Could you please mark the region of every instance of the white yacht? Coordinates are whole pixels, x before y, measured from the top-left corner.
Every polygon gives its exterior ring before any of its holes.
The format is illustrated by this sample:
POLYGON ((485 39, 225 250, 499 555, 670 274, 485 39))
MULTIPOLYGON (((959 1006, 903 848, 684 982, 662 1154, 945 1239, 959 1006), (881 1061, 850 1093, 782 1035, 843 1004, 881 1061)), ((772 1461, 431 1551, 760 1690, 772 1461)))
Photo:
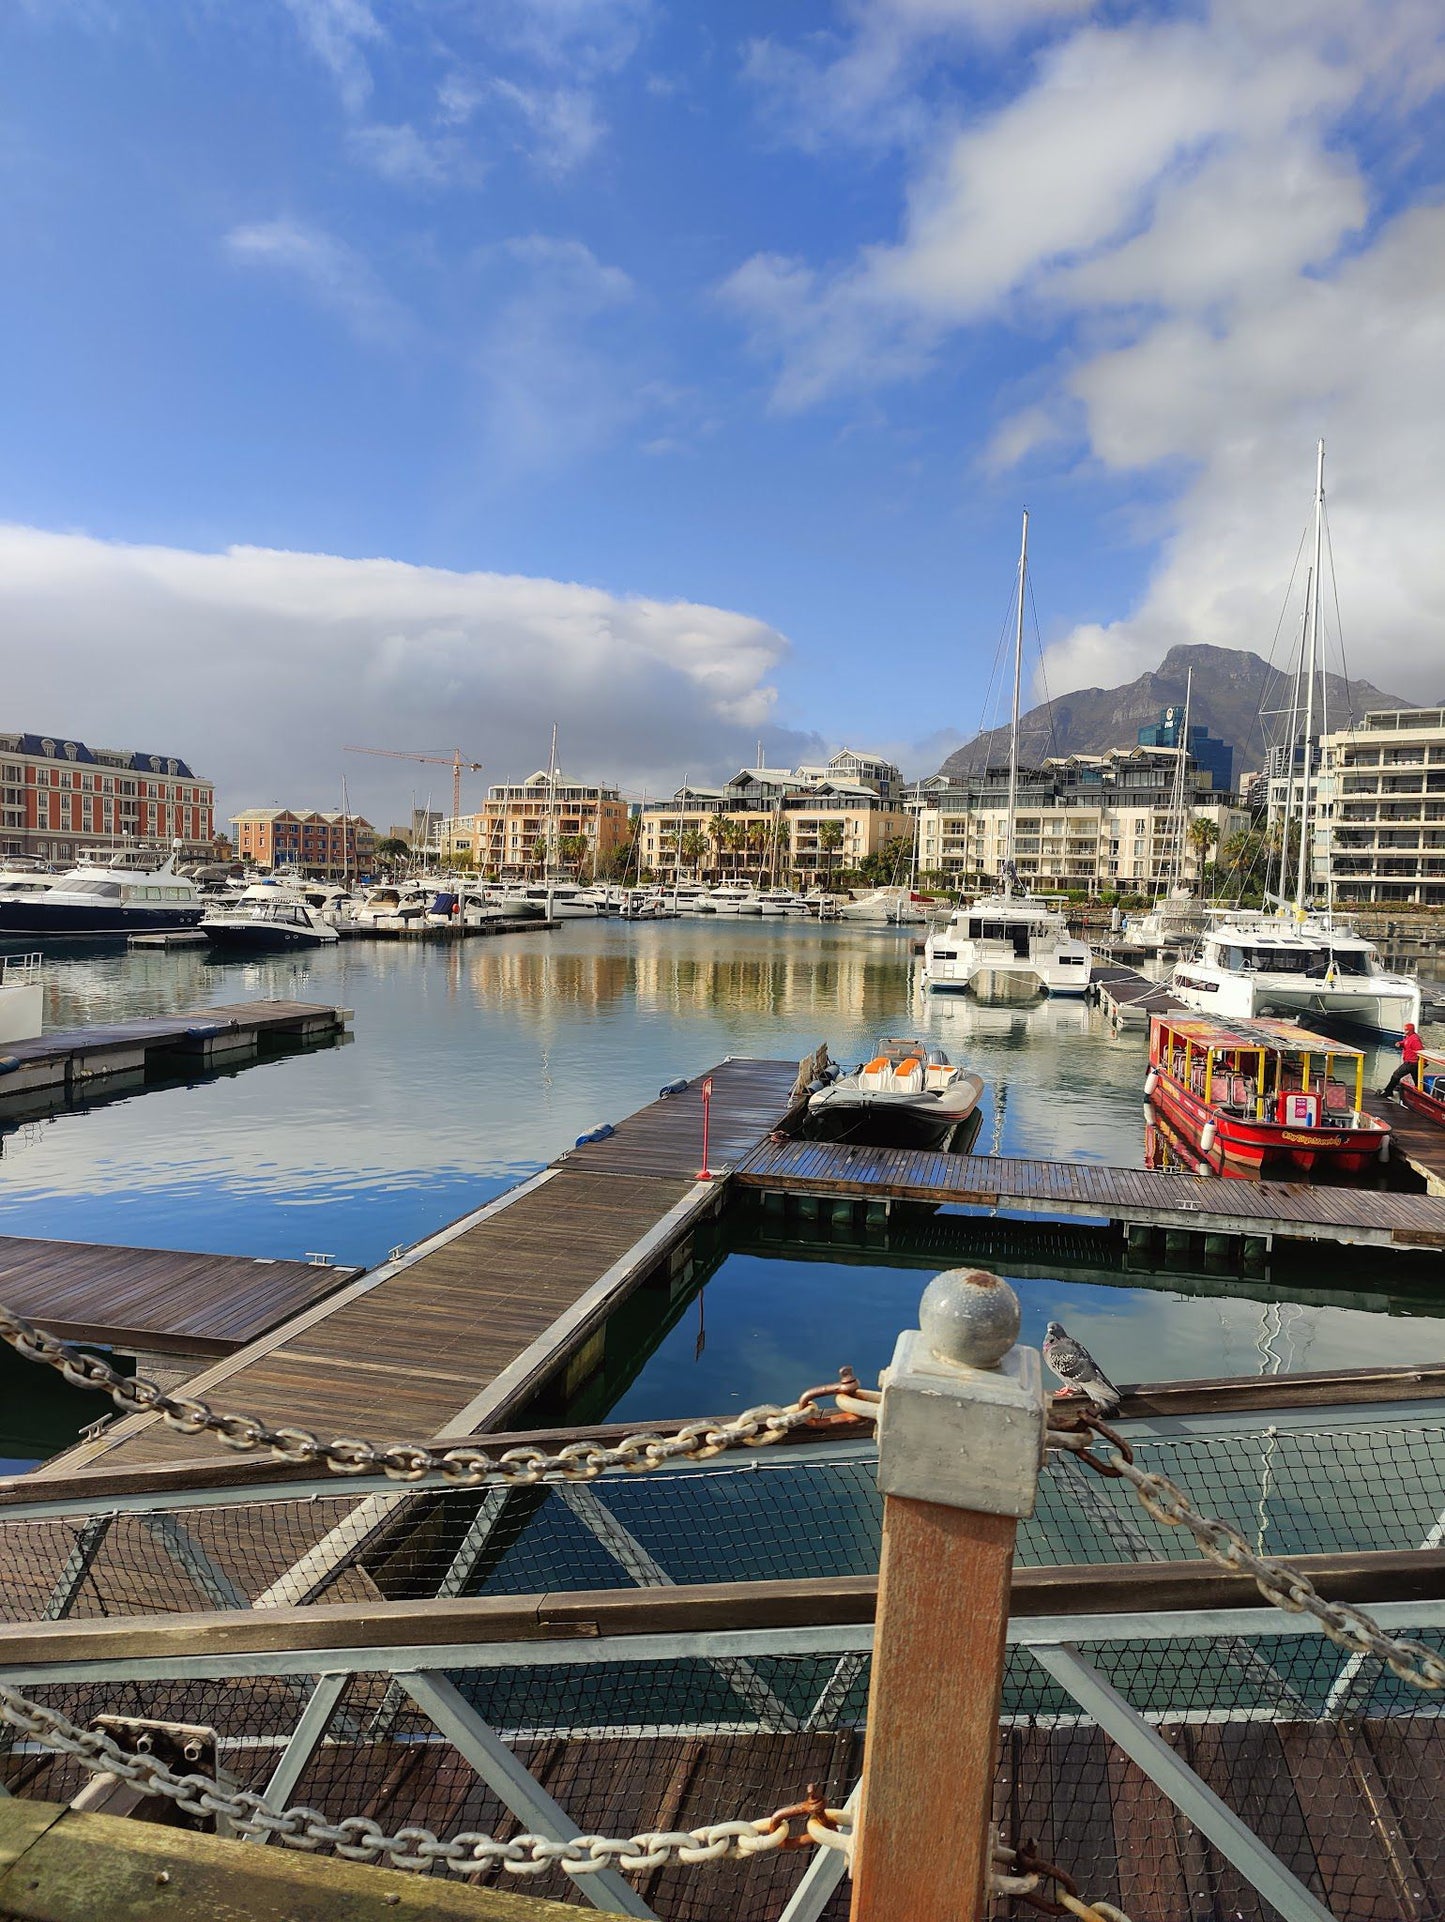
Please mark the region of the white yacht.
POLYGON ((840 918, 881 925, 921 925, 928 919, 928 908, 922 903, 915 900, 909 888, 899 886, 877 888, 839 903, 840 918))
POLYGON ((540 911, 546 919, 570 919, 597 918, 603 911, 593 893, 570 882, 538 882, 503 889, 501 904, 507 912, 528 915, 540 911))
POLYGON ((1402 1034, 1406 1023, 1419 1024, 1422 994, 1417 980, 1381 969, 1377 948, 1352 929, 1317 917, 1234 911, 1217 919, 1204 934, 1198 957, 1177 963, 1170 981, 1171 989, 1187 1007, 1227 1020, 1274 1014, 1332 1019, 1389 1035, 1402 1034))
POLYGON ((1289 766, 1303 766, 1296 820, 1293 779, 1288 781, 1283 846, 1290 848, 1292 827, 1297 829, 1298 848, 1295 896, 1292 906, 1276 896, 1274 912, 1232 912, 1217 917, 1205 931, 1197 957, 1177 963, 1169 985, 1188 1007, 1227 1019, 1270 1013, 1328 1019, 1390 1035, 1401 1035, 1407 1022, 1419 1025, 1422 993, 1415 979, 1380 969, 1378 951, 1348 923, 1310 910, 1311 866, 1315 835, 1315 806, 1310 766, 1315 738, 1315 694, 1320 671, 1320 613, 1324 520, 1324 441, 1317 448, 1313 565, 1308 574, 1300 660, 1289 743, 1289 766), (1302 684, 1305 703, 1302 717, 1298 707, 1302 684))
POLYGON ((398 928, 421 923, 425 920, 434 891, 415 882, 402 882, 377 885, 369 889, 354 911, 353 919, 358 927, 398 928))
POLYGON ((1024 513, 1018 572, 1012 719, 1010 733, 1009 786, 1002 892, 958 906, 944 929, 931 932, 925 943, 921 984, 933 992, 972 992, 984 999, 1014 999, 1041 992, 1054 996, 1084 996, 1093 966, 1090 948, 1070 934, 1064 915, 1046 901, 1020 891, 1013 857, 1018 777, 1018 734, 1028 553, 1028 513, 1024 513))
POLYGON ((210 914, 201 924, 202 931, 214 948, 242 952, 265 952, 332 946, 340 940, 336 929, 324 917, 320 909, 280 891, 271 899, 264 899, 234 911, 210 914))
POLYGON ((737 882, 723 884, 712 890, 709 897, 714 912, 720 915, 735 915, 758 916, 763 913, 757 889, 737 882))
POLYGON ((806 905, 802 896, 790 889, 778 887, 760 890, 758 897, 760 913, 765 917, 776 918, 804 913, 806 905))
POLYGON ((154 851, 131 849, 102 855, 60 875, 42 877, 28 873, 15 878, 0 893, 0 936, 104 936, 197 927, 206 909, 200 886, 175 870, 175 851, 158 863, 154 851))

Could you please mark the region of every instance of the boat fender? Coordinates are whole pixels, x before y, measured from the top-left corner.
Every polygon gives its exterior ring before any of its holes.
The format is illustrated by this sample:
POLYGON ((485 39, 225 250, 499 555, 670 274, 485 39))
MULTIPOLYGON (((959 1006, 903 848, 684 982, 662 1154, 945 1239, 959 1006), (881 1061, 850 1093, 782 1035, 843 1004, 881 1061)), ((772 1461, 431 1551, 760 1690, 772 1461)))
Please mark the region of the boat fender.
POLYGON ((20 1058, 12 1055, 0 1056, 0 1076, 7 1075, 18 1070, 22 1064, 20 1058))
POLYGON ((685 1091, 689 1084, 687 1078, 681 1078, 664 1085, 659 1091, 659 1098, 666 1098, 685 1091))
POLYGON ((1200 1177, 1210 1177, 1214 1176, 1216 1172, 1211 1164, 1207 1161, 1201 1161, 1198 1165, 1197 1172, 1200 1177))
MULTIPOLYGON (((1381 1165, 1385 1165, 1391 1160, 1392 1136, 1387 1133, 1382 1139, 1378 1151, 1378 1160, 1381 1165)), ((0 1062, 0 1071, 3 1071, 4 1064, 0 1062)))
POLYGON ((207 1023, 209 1024, 198 1024, 188 1027, 185 1031, 186 1038, 190 1040, 205 1040, 225 1031, 221 1024, 207 1023))
POLYGON ((1200 1148, 1206 1155, 1213 1149, 1217 1135, 1217 1125, 1212 1117, 1205 1122, 1200 1135, 1200 1148))
POLYGON ((817 1094, 830 1085, 828 1077, 824 1077, 808 1082, 807 1091, 809 1095, 817 1094))
POLYGON ((1156 1071, 1152 1066, 1147 1073, 1144 1085, 1144 1092, 1147 1097, 1151 1097, 1158 1085, 1158 1076, 1156 1071))
POLYGON ((603 1123, 595 1126, 590 1130, 577 1137, 575 1144, 578 1147, 604 1141, 616 1133, 615 1127, 609 1123, 603 1123))

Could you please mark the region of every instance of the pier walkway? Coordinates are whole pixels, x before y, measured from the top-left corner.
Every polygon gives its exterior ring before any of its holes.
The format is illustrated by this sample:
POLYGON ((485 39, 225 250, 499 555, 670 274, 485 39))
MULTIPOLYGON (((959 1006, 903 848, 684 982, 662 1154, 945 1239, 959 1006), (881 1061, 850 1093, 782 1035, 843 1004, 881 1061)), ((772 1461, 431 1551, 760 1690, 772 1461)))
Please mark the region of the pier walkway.
POLYGON ((216 1357, 228 1354, 354 1279, 360 1270, 318 1262, 275 1260, 32 1239, 0 1236, 0 1299, 63 1339, 108 1345, 123 1351, 191 1357, 216 1357))
MULTIPOLYGON (((426 1436, 494 1429, 564 1368, 580 1383, 601 1358, 601 1330, 609 1314, 651 1274, 685 1275, 694 1227, 720 1207, 725 1182, 697 1180, 701 1146, 701 1076, 676 1095, 659 1099, 623 1121, 608 1139, 575 1148, 531 1179, 343 1287, 187 1384, 203 1397, 223 1387, 227 1405, 273 1420, 336 1433, 426 1436)), ((711 1160, 720 1171, 742 1160, 787 1114, 798 1066, 779 1061, 731 1060, 714 1067, 711 1160)), ((215 1443, 182 1438, 154 1417, 129 1417, 35 1471, 37 1477, 66 1478, 89 1466, 216 1459, 215 1443)))
POLYGON ((1167 1174, 1084 1162, 1058 1162, 861 1147, 802 1140, 770 1140, 760 1144, 735 1171, 739 1186, 782 1194, 868 1201, 898 1200, 993 1209, 1048 1217, 1077 1216, 1134 1226, 1229 1236, 1328 1242, 1401 1250, 1445 1249, 1445 1201, 1434 1197, 1297 1183, 1261 1182, 1167 1174))

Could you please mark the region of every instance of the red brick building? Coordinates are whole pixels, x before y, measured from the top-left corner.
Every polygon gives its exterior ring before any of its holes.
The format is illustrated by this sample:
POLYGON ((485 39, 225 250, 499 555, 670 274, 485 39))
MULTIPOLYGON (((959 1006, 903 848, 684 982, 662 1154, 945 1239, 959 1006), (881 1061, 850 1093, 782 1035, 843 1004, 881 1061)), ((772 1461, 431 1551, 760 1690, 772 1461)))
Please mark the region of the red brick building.
POLYGON ((21 855, 56 862, 73 862, 81 850, 152 844, 166 848, 179 839, 184 859, 209 854, 214 835, 214 787, 178 758, 91 747, 75 740, 25 733, 0 733, 0 857, 21 855))
POLYGON ((358 815, 271 807, 247 809, 232 818, 238 859, 249 864, 269 869, 294 866, 316 876, 337 878, 371 870, 374 860, 376 834, 370 823, 358 815))

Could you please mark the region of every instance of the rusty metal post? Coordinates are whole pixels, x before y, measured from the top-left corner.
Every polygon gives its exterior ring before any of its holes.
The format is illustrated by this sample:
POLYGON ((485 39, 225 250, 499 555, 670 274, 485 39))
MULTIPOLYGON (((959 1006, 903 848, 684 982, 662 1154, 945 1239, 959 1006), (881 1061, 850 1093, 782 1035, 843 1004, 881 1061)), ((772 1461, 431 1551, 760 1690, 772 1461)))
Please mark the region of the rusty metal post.
POLYGON ((1032 1512, 1044 1447, 1045 1407, 1038 1352, 1015 1345, 1021 1319, 1017 1298, 1006 1283, 986 1272, 953 1270, 934 1278, 920 1304, 920 1329, 903 1332, 883 1381, 879 1429, 879 1483, 885 1497, 882 1554, 860 1811, 854 1839, 852 1922, 974 1922, 986 1913, 986 1878, 1012 1560, 1017 1518, 1032 1512))

